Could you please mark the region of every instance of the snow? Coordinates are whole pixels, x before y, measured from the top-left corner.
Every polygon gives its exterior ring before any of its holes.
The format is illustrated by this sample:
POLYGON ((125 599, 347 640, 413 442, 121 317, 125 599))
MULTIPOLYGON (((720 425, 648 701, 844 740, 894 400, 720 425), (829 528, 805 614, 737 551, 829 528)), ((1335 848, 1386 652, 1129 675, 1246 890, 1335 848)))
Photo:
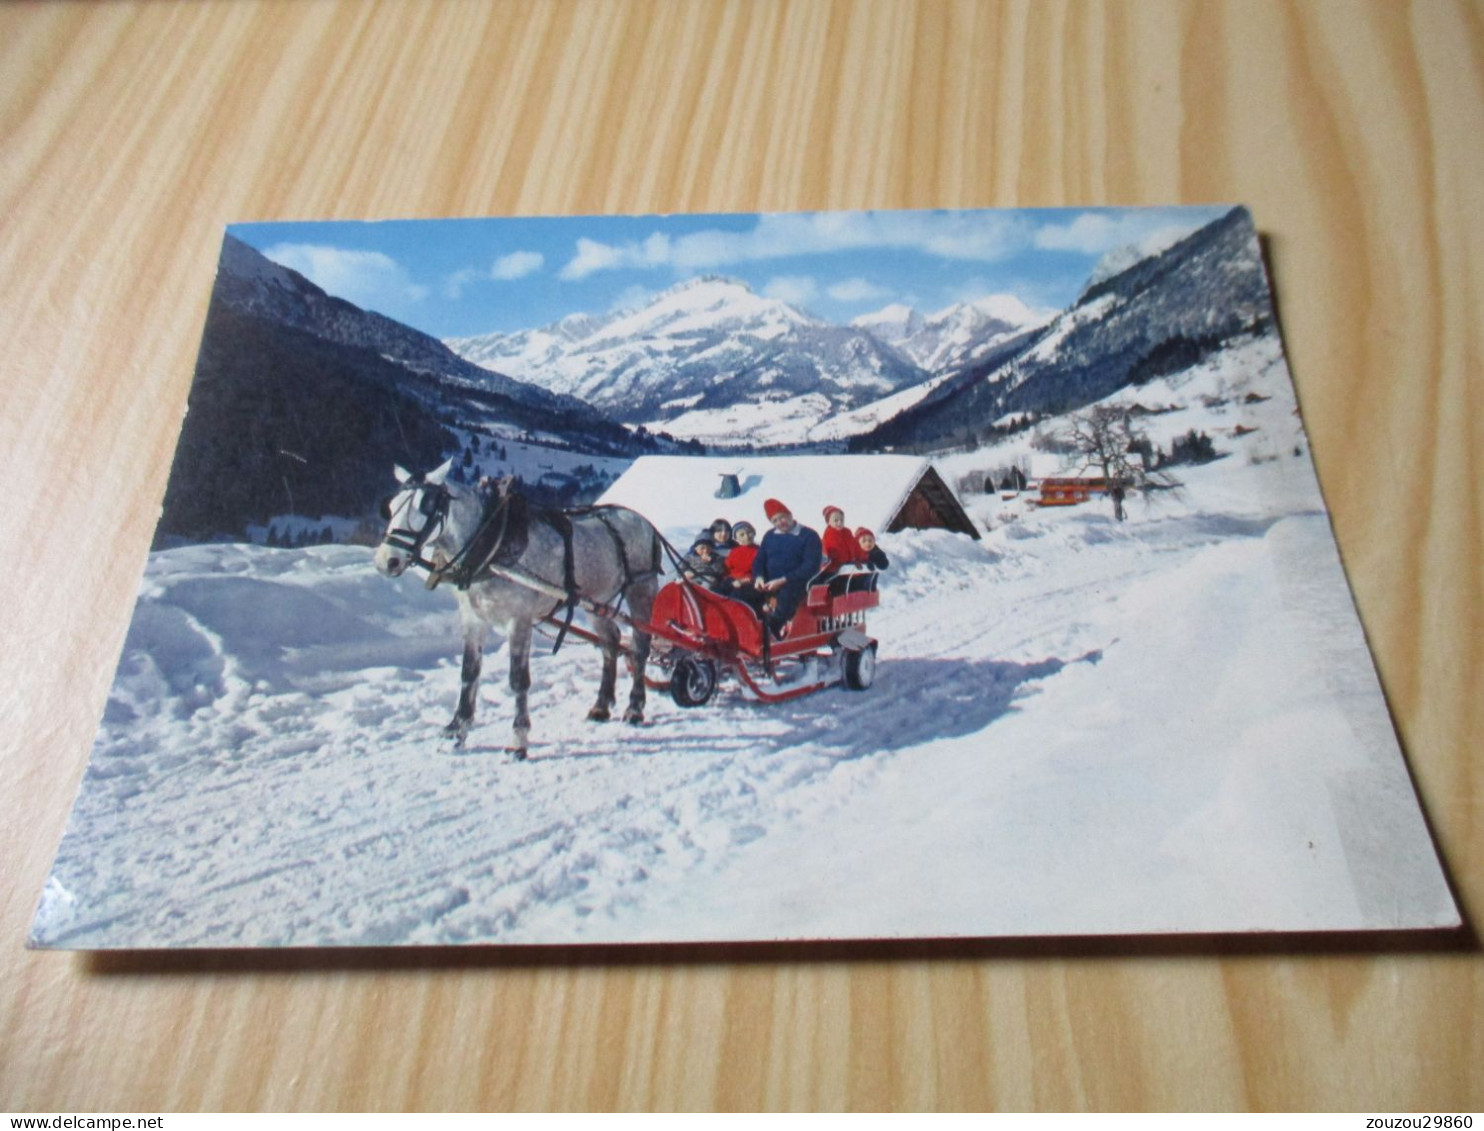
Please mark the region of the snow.
MULTIPOLYGON (((757 400, 714 409, 690 409, 669 420, 659 419, 650 421, 647 426, 651 432, 663 431, 680 440, 698 439, 718 449, 724 449, 728 443, 766 446, 795 443, 812 431, 831 411, 830 401, 822 393, 814 393, 757 400)), ((773 383, 773 378, 765 374, 756 378, 756 384, 765 387, 773 383)), ((719 374, 718 382, 726 379, 719 374)))
POLYGON ((671 366, 683 362, 696 363, 737 351, 728 335, 744 335, 756 344, 780 340, 795 330, 823 325, 785 302, 757 295, 741 282, 713 276, 702 276, 678 283, 643 305, 606 315, 573 315, 552 326, 513 333, 451 339, 444 343, 469 361, 555 391, 620 408, 631 390, 616 379, 628 369, 628 380, 640 387, 669 379, 671 366), (720 342, 713 350, 705 345, 714 338, 720 342))
POLYGON ((645 307, 628 313, 603 327, 602 338, 620 341, 658 337, 676 338, 688 333, 707 332, 719 323, 813 325, 815 321, 784 302, 757 295, 741 282, 713 276, 702 276, 676 285, 645 307))
POLYGON ((769 525, 763 506, 766 499, 777 498, 788 506, 799 522, 822 531, 824 506, 840 506, 851 529, 863 526, 882 532, 930 464, 924 457, 900 455, 844 455, 836 456, 641 457, 603 493, 599 501, 629 506, 642 512, 677 545, 720 516, 734 523, 746 519, 761 534, 769 525), (737 474, 741 495, 725 499, 715 497, 724 474, 737 474))
POLYGON ((333 539, 345 540, 355 534, 360 524, 359 520, 336 516, 321 515, 313 517, 295 514, 276 514, 263 524, 249 523, 245 528, 245 534, 250 541, 259 544, 268 543, 271 535, 286 542, 318 541, 327 527, 333 539))
POLYGON ((1043 324, 1055 316, 1056 311, 1032 309, 1014 294, 1001 293, 953 304, 925 317, 913 308, 900 304, 894 304, 852 320, 850 325, 866 330, 899 350, 927 372, 943 376, 951 369, 960 369, 1008 338, 1043 324))
POLYGON ((893 344, 921 329, 923 318, 916 310, 906 304, 894 303, 874 312, 859 316, 851 320, 850 325, 870 332, 893 344))
POLYGON ((1137 242, 1105 253, 1094 268, 1084 289, 1088 289, 1128 269, 1136 264, 1161 253, 1191 234, 1189 227, 1174 226, 1157 230, 1137 242))
MULTIPOLYGON (((439 737, 459 692, 457 615, 450 595, 374 573, 369 548, 210 545, 153 553, 95 748, 32 933, 38 945, 72 947, 383 945, 1366 929, 1455 925, 1458 920, 1408 779, 1339 563, 1277 345, 1259 340, 1123 397, 1160 413, 1141 418, 1153 434, 1209 430, 1225 458, 1181 471, 1182 490, 1129 503, 1130 521, 1115 524, 1104 504, 1043 511, 993 494, 964 497, 985 541, 932 530, 881 537, 891 561, 868 631, 881 642, 876 685, 861 694, 835 688, 774 707, 747 702, 729 682, 706 707, 687 710, 652 692, 645 725, 588 724, 598 657, 576 642, 532 661, 533 758, 517 764, 503 750, 510 724, 501 639, 491 640, 475 731, 460 752, 439 737)), ((739 500, 714 500, 716 461, 670 461, 642 471, 642 508, 665 530, 689 535, 716 516, 760 520, 764 477, 739 500)), ((862 523, 878 503, 852 492, 894 480, 897 456, 803 462, 776 492, 809 521, 828 500, 862 523)), ((1025 434, 997 448, 957 454, 939 463, 946 480, 1029 452, 1025 434)), ((743 482, 773 461, 738 456, 743 482)))
POLYGON ((955 374, 945 373, 920 384, 890 395, 858 409, 836 414, 812 426, 804 439, 810 442, 824 442, 843 439, 872 430, 878 425, 918 403, 940 385, 950 379, 955 374))
POLYGON ((1046 361, 1055 357, 1064 341, 1078 326, 1102 320, 1116 304, 1117 300, 1114 295, 1102 295, 1090 302, 1080 304, 1056 318, 1052 330, 1024 355, 1025 360, 1046 361))
MULTIPOLYGON (((1017 295, 1001 293, 984 297, 965 304, 991 319, 1023 329, 1028 328, 1045 321, 1056 312, 1048 310, 1031 308, 1017 295)), ((941 311, 931 317, 933 321, 945 318, 949 311, 941 311)))
POLYGON ((942 309, 929 319, 901 304, 853 320, 848 327, 833 327, 778 299, 761 296, 735 280, 704 276, 679 283, 637 308, 605 316, 580 316, 542 329, 453 340, 444 343, 471 362, 595 404, 624 421, 717 447, 783 445, 836 440, 871 428, 925 396, 952 370, 969 364, 1010 337, 1050 319, 1051 311, 1033 311, 1014 295, 994 295, 942 309), (697 388, 711 376, 703 396, 697 388))

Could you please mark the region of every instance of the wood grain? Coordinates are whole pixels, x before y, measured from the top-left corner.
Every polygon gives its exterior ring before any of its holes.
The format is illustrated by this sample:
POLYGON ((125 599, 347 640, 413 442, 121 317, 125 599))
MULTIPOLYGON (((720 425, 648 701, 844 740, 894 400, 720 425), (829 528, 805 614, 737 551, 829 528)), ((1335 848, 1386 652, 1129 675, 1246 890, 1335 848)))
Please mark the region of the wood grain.
POLYGON ((0 650, 0 1109, 61 1111, 292 1108, 1301 1108, 1446 1111, 1484 1108, 1484 979, 1472 935, 1462 939, 1058 942, 954 946, 157 957, 26 953, 20 946, 90 748, 165 483, 224 223, 254 219, 1242 201, 1265 234, 1293 369, 1340 546, 1414 777, 1467 915, 1484 905, 1479 794, 1484 648, 1484 394, 1484 13, 1458 2, 1158 3, 667 2, 228 0, 0 5, 0 300, 6 647, 0 650))

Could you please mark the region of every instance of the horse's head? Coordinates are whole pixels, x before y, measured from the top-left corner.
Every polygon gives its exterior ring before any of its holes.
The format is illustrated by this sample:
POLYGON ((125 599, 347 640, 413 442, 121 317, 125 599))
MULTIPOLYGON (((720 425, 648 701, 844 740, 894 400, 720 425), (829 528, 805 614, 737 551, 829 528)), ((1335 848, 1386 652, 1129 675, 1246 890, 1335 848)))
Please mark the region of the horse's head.
POLYGON ((449 504, 452 497, 444 482, 454 462, 450 459, 438 468, 421 476, 416 476, 399 466, 393 466, 399 489, 382 502, 382 514, 388 525, 374 556, 375 568, 385 576, 397 577, 413 564, 427 564, 426 549, 440 538, 447 526, 449 504))

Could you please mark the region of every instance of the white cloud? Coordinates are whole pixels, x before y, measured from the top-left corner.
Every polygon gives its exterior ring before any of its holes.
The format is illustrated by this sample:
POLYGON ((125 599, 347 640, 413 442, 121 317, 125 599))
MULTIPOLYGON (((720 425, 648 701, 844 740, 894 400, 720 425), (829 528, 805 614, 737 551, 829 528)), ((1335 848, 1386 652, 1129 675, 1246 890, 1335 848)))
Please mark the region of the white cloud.
POLYGON ((1045 250, 1071 251, 1089 255, 1097 255, 1126 246, 1142 244, 1154 235, 1171 241, 1194 230, 1209 219, 1203 212, 1195 219, 1179 219, 1164 209, 1112 212, 1083 212, 1067 223, 1042 227, 1035 235, 1035 247, 1045 250))
POLYGON ((804 305, 816 298, 819 292, 818 285, 812 277, 804 276, 777 276, 768 280, 762 289, 765 296, 795 305, 804 305))
POLYGON ((490 277, 496 280, 506 281, 515 280, 529 275, 539 270, 545 264, 545 258, 541 253, 529 251, 517 251, 503 256, 496 260, 490 272, 490 277))
POLYGON ((513 281, 527 276, 541 269, 545 262, 545 257, 541 253, 532 251, 516 251, 498 258, 488 270, 465 268, 451 274, 444 279, 443 294, 451 300, 458 300, 467 286, 472 283, 490 280, 501 281, 513 281))
POLYGON ((320 245, 282 243, 264 251, 266 258, 300 273, 329 293, 365 308, 386 311, 419 303, 428 295, 428 288, 414 282, 405 269, 395 260, 381 252, 352 250, 320 245))
POLYGON ((830 286, 827 292, 829 296, 837 301, 849 303, 872 302, 889 297, 893 293, 863 278, 855 277, 830 286))
POLYGON ((682 271, 712 270, 733 264, 841 251, 880 248, 915 250, 943 258, 996 262, 1028 245, 1034 236, 1028 221, 1014 214, 929 212, 853 212, 805 214, 766 214, 749 230, 737 232, 709 229, 672 238, 658 232, 643 240, 616 245, 578 238, 575 255, 560 271, 561 278, 576 281, 601 270, 669 267, 682 271))
POLYGON ((565 280, 578 280, 599 271, 621 268, 663 266, 663 261, 646 261, 646 245, 656 249, 669 241, 657 233, 648 240, 645 245, 633 244, 617 247, 585 238, 577 239, 577 254, 559 271, 559 277, 565 280))
POLYGON ((484 277, 483 273, 473 268, 466 268, 452 274, 445 279, 443 289, 444 296, 451 300, 457 300, 461 297, 465 286, 484 277))

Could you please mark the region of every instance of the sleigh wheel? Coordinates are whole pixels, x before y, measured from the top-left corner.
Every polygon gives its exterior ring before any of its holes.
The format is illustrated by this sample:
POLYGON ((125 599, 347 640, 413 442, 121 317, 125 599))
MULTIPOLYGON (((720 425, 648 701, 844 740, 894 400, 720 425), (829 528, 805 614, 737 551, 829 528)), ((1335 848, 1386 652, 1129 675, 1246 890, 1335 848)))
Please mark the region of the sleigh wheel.
POLYGON ((876 660, 876 644, 872 642, 866 648, 844 652, 842 682, 847 689, 855 691, 864 691, 873 684, 876 660))
POLYGON ((715 665, 709 659, 687 656, 677 661, 673 669, 670 688, 672 698, 677 705, 684 708, 702 706, 710 700, 716 688, 717 676, 715 665))

